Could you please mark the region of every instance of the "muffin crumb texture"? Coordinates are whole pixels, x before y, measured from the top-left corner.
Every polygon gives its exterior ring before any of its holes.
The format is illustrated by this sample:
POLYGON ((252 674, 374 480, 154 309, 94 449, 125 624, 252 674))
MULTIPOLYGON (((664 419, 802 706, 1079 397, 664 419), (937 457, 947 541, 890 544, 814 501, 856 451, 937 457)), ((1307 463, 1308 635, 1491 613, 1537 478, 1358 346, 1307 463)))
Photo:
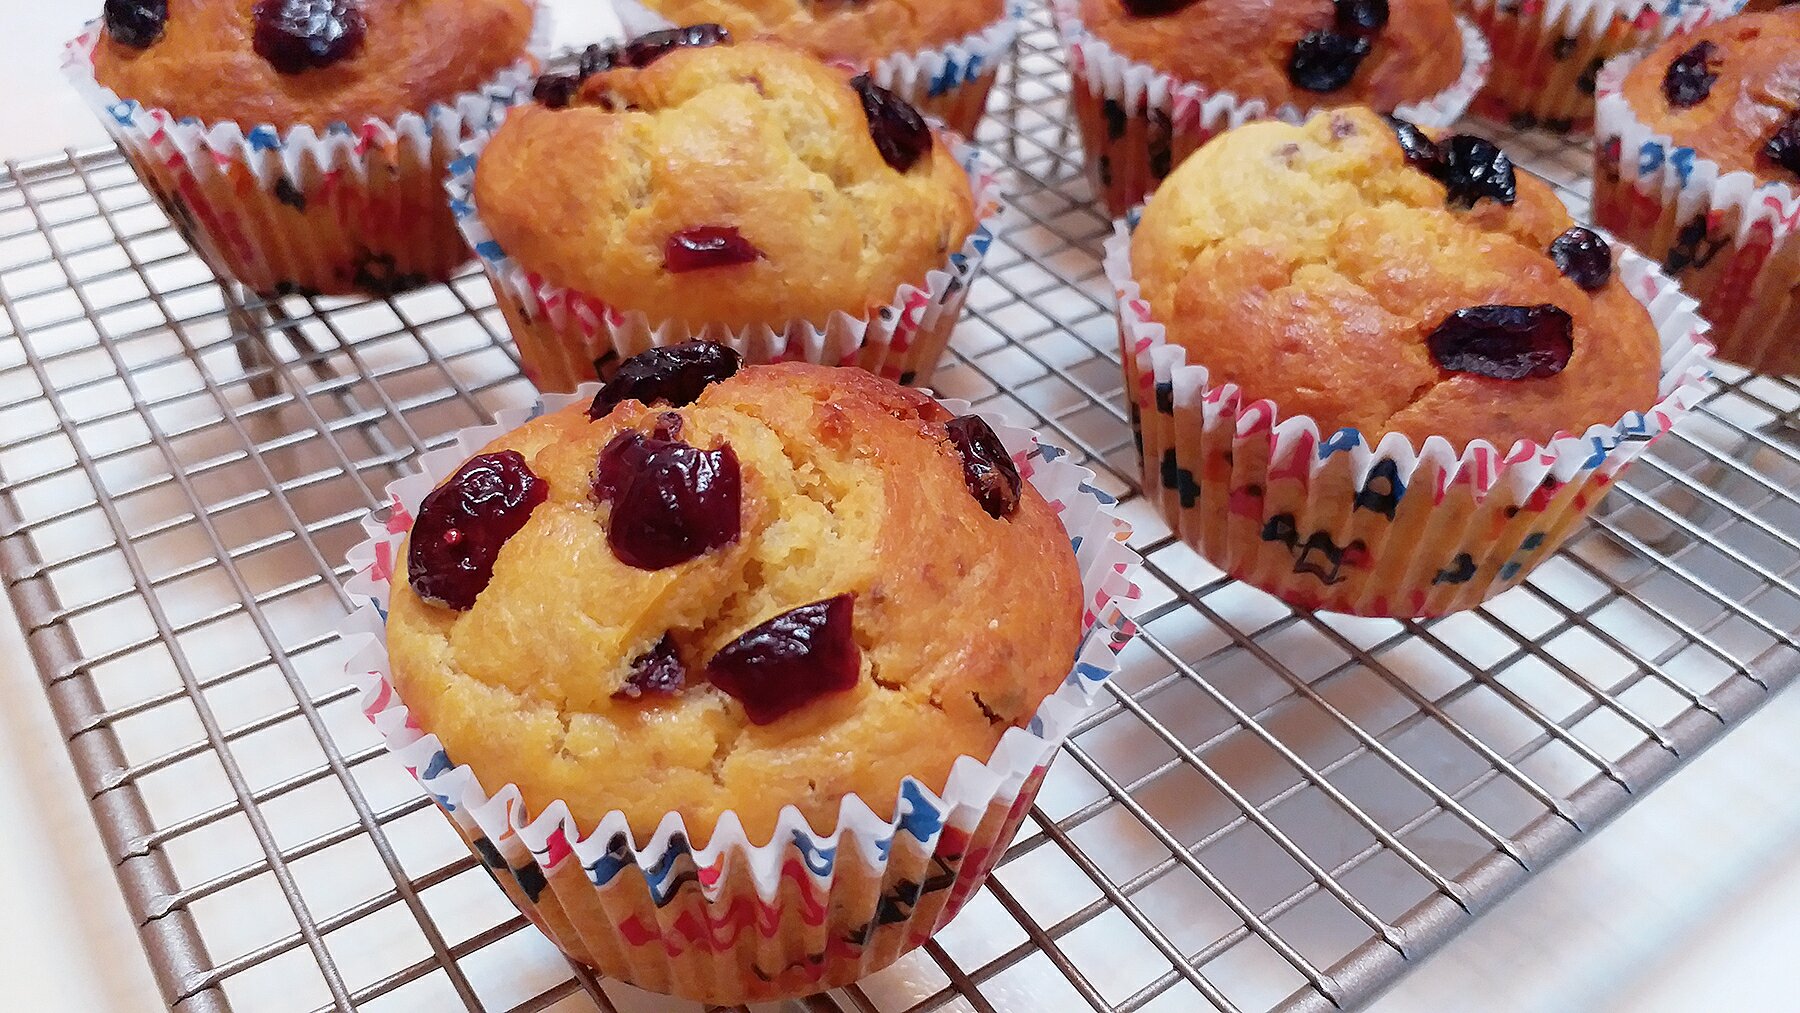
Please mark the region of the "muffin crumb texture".
MULTIPOLYGON (((735 809, 753 841, 767 840, 782 804, 795 803, 816 829, 830 832, 842 797, 854 791, 885 817, 904 775, 940 789, 959 754, 986 759, 1006 729, 1026 722, 1069 671, 1080 630, 1081 583, 1067 537, 1051 507, 1029 487, 998 517, 981 497, 949 412, 927 397, 853 370, 790 364, 744 370, 681 406, 625 400, 595 421, 582 404, 542 417, 499 439, 475 460, 516 454, 547 491, 491 561, 491 577, 465 609, 422 599, 401 571, 395 578, 387 636, 396 686, 424 728, 438 736, 452 760, 519 787, 533 813, 561 798, 585 826, 619 808, 642 841, 669 810, 681 812, 696 842, 705 841, 721 812, 735 809), (634 566, 611 543, 625 495, 606 458, 659 445, 732 456, 740 523, 690 558, 634 566)), ((635 482, 655 471, 638 458, 635 482)))
POLYGON ((843 59, 860 65, 891 55, 947 45, 984 29, 1006 15, 1003 0, 754 0, 646 0, 644 5, 676 24, 721 23, 739 38, 771 37, 827 59, 843 59))
POLYGON ((1572 231, 1570 216, 1546 184, 1513 169, 1498 148, 1463 135, 1436 141, 1359 108, 1315 115, 1304 127, 1271 123, 1247 125, 1217 138, 1184 163, 1153 197, 1132 240, 1132 268, 1157 321, 1218 384, 1236 383, 1250 399, 1271 399, 1283 416, 1310 415, 1325 432, 1355 427, 1372 442, 1387 432, 1402 433, 1415 443, 1437 434, 1458 448, 1482 438, 1504 450, 1520 439, 1545 440, 1648 409, 1657 398, 1660 348, 1650 316, 1618 279, 1599 236, 1572 231))

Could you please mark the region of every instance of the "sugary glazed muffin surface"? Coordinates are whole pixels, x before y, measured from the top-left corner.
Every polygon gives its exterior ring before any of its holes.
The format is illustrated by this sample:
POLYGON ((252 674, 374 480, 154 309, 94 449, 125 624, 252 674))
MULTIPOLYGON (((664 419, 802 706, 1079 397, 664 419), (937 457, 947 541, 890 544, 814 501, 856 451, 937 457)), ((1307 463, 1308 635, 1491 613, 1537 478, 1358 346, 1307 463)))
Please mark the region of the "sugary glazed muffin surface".
MULTIPOLYGON (((646 58, 598 53, 604 66, 567 94, 540 87, 541 102, 515 109, 481 155, 474 191, 485 224, 509 255, 550 281, 652 319, 736 327, 802 320, 821 324, 836 310, 855 317, 892 300, 900 284, 922 285, 975 228, 974 200, 968 177, 944 143, 903 102, 868 82, 781 44, 754 42, 673 45, 646 58)), ((719 33, 690 29, 689 38, 715 39, 719 33)))
POLYGON ((1005 15, 1005 0, 647 0, 644 5, 679 25, 710 22, 722 24, 738 38, 769 36, 827 59, 841 59, 862 65, 895 53, 906 53, 948 45, 998 22, 1005 15))
POLYGON ((1461 135, 1435 142, 1410 126, 1403 132, 1366 109, 1320 113, 1303 126, 1251 124, 1219 136, 1182 165, 1149 202, 1132 242, 1132 269, 1168 339, 1209 369, 1212 384, 1237 383, 1250 399, 1270 398, 1283 416, 1310 414, 1324 431, 1355 427, 1373 444, 1385 432, 1400 432, 1416 443, 1438 434, 1459 448, 1479 438, 1506 449, 1519 439, 1545 440, 1651 408, 1658 393, 1660 342, 1648 314, 1618 279, 1605 240, 1577 227, 1547 185, 1512 167, 1488 142, 1461 135))
POLYGON ((1117 0, 1078 0, 1079 15, 1086 28, 1125 56, 1151 65, 1181 80, 1278 105, 1291 103, 1300 109, 1357 102, 1386 110, 1434 96, 1455 84, 1463 69, 1462 35, 1447 0, 1117 0))
POLYGON ((322 129, 335 123, 359 124, 368 117, 390 120, 474 90, 526 55, 535 9, 527 0, 108 0, 103 16, 105 29, 93 55, 97 80, 126 99, 204 121, 287 127, 304 124, 322 129))
POLYGON ((1729 171, 1747 171, 1764 181, 1800 184, 1800 5, 1779 10, 1730 18, 1669 38, 1644 57, 1625 77, 1622 91, 1634 114, 1646 125, 1729 171))
POLYGON ((1080 629, 1081 585, 1067 536, 1051 508, 1029 487, 977 486, 983 443, 927 396, 854 370, 789 364, 745 369, 679 408, 627 399, 595 421, 584 404, 540 418, 495 442, 476 462, 510 450, 519 457, 479 489, 519 491, 526 472, 543 487, 510 498, 518 507, 483 586, 470 585, 433 547, 469 548, 495 536, 493 527, 469 524, 451 538, 422 506, 394 584, 387 638, 396 687, 423 727, 492 786, 515 782, 534 811, 561 798, 584 825, 617 808, 646 836, 668 810, 681 812, 698 843, 725 809, 738 811, 753 841, 766 840, 782 804, 794 803, 822 833, 834 826, 840 798, 854 791, 885 817, 906 774, 939 788, 959 754, 986 759, 1006 728, 1026 722, 1069 671, 1080 629), (711 460, 712 491, 674 495, 690 527, 688 540, 668 540, 668 515, 643 515, 644 481, 711 460), (722 527, 711 505, 729 484, 740 507, 722 527), (784 669, 778 654, 809 637, 811 655, 784 669))

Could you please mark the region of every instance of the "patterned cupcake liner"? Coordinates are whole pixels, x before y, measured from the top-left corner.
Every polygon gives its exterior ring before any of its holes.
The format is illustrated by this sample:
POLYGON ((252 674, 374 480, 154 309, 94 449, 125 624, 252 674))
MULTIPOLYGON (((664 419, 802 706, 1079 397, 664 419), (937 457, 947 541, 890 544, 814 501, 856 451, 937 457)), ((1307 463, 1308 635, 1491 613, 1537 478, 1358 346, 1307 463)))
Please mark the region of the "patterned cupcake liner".
MULTIPOLYGON (((1019 19, 1025 14, 1021 2, 1009 2, 1004 16, 994 23, 945 46, 889 54, 866 68, 876 83, 906 99, 921 112, 934 117, 964 137, 974 137, 999 70, 1017 35, 1019 19)), ((628 38, 674 26, 673 22, 634 0, 612 0, 612 5, 628 38)))
POLYGON ((1642 54, 1632 54, 1610 61, 1599 77, 1593 204, 1596 221, 1655 259, 1700 302, 1700 311, 1711 323, 1719 357, 1767 373, 1800 374, 1800 221, 1800 187, 1758 180, 1750 171, 1728 171, 1640 121, 1622 92, 1623 80, 1642 54))
MULTIPOLYGON (((592 385, 575 395, 547 395, 532 409, 502 411, 496 425, 459 432, 453 445, 422 456, 421 470, 389 485, 387 514, 363 520, 368 538, 348 553, 356 573, 346 588, 360 604, 342 629, 356 646, 346 671, 367 689, 362 706, 392 752, 413 773, 517 906, 569 956, 610 976, 650 990, 718 1004, 775 1000, 842 986, 886 966, 948 922, 983 881, 1017 831, 1060 744, 1118 666, 1117 655, 1135 630, 1128 614, 1140 590, 1131 582, 1139 563, 1114 499, 1091 485, 1092 473, 1025 430, 986 415, 1026 478, 1058 511, 1080 564, 1085 599, 1084 632, 1072 671, 1024 727, 1009 728, 989 758, 961 756, 941 791, 909 777, 898 787, 891 819, 879 818, 858 795, 843 798, 833 829, 817 831, 792 804, 782 809, 770 842, 759 846, 748 838, 735 811, 725 813, 714 827, 686 827, 679 813, 669 812, 646 841, 636 841, 623 812, 576 815, 560 800, 534 814, 511 783, 489 792, 482 772, 456 765, 433 735, 416 725, 390 680, 384 634, 391 576, 419 503, 431 488, 491 441, 535 416, 594 396, 592 385)), ((967 403, 945 401, 952 412, 967 413, 967 403)))
POLYGON ((1670 34, 1685 20, 1713 21, 1736 13, 1745 0, 1459 0, 1459 8, 1485 32, 1493 50, 1495 69, 1491 79, 1472 105, 1476 114, 1522 127, 1537 126, 1560 132, 1586 132, 1594 121, 1596 76, 1604 63, 1616 55, 1655 44, 1670 34))
POLYGON ((1707 327, 1694 306, 1650 261, 1619 245, 1617 271, 1655 323, 1663 350, 1658 403, 1608 426, 1595 425, 1581 435, 1559 434, 1546 444, 1521 439, 1507 452, 1481 440, 1459 450, 1435 435, 1416 448, 1404 435, 1389 433, 1373 445, 1355 428, 1326 432, 1308 415, 1284 417, 1270 400, 1250 401, 1235 384, 1212 385, 1205 365, 1190 364, 1185 348, 1168 343, 1131 273, 1129 226, 1121 221, 1107 244, 1106 270, 1117 300, 1126 386, 1140 449, 1145 491, 1183 539, 1227 573, 1302 608, 1375 616, 1430 617, 1467 609, 1515 585, 1562 544, 1630 462, 1704 396, 1709 375, 1707 327))
POLYGON ((495 131, 490 128, 464 145, 464 156, 451 164, 447 186, 452 214, 484 265, 521 356, 525 375, 543 392, 562 392, 599 377, 605 366, 653 347, 699 338, 733 346, 750 364, 789 361, 855 366, 905 384, 927 383, 951 338, 973 280, 994 237, 1003 208, 998 177, 990 162, 978 150, 950 134, 941 135, 967 173, 974 196, 977 226, 943 266, 928 273, 922 285, 902 284, 890 301, 857 318, 839 310, 822 323, 794 319, 778 328, 765 324, 732 328, 716 323, 695 328, 677 321, 652 321, 644 312, 622 310, 588 294, 551 283, 534 269, 509 256, 483 223, 474 196, 474 181, 480 155, 495 131))
MULTIPOLYGON (((1132 60, 1086 29, 1072 0, 1058 0, 1052 7, 1075 81, 1070 93, 1073 112, 1082 135, 1090 181, 1114 217, 1122 216, 1154 190, 1189 154, 1218 134, 1253 120, 1275 119, 1299 125, 1322 107, 1302 109, 1290 103, 1271 108, 1267 102, 1183 81, 1148 64, 1132 60)), ((1465 63, 1457 81, 1437 96, 1398 107, 1393 113, 1419 125, 1437 130, 1457 121, 1488 77, 1491 61, 1487 42, 1473 25, 1459 17, 1465 63)))
MULTIPOLYGON (((65 46, 63 71, 91 106, 169 218, 214 270, 261 294, 363 294, 383 296, 447 278, 471 257, 442 196, 442 178, 464 142, 496 123, 500 110, 527 94, 538 62, 529 55, 476 90, 390 120, 369 117, 358 124, 298 125, 285 129, 227 121, 208 123, 126 99, 98 82, 92 59, 102 28, 97 20, 65 46)), ((542 52, 548 39, 549 14, 537 10, 530 52, 542 52)))

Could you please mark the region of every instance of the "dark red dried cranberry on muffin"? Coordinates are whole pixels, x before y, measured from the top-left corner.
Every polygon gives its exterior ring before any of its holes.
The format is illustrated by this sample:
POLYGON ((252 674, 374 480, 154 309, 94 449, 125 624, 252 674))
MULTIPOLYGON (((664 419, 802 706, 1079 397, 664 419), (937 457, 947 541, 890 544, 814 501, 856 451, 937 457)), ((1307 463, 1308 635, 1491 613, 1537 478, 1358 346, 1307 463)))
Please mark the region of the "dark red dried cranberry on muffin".
POLYGON ((111 37, 120 44, 139 49, 146 49, 157 41, 163 34, 168 14, 168 0, 106 0, 103 10, 105 26, 111 37))
POLYGON ((672 695, 679 692, 686 684, 686 670, 679 657, 672 637, 666 633, 655 646, 632 661, 632 668, 625 685, 612 695, 616 698, 637 699, 649 694, 672 695))
POLYGON ((504 544, 525 525, 534 509, 548 498, 549 485, 535 475, 518 451, 508 450, 472 457, 450 480, 424 497, 411 533, 408 554, 408 579, 420 598, 459 610, 468 610, 491 580, 494 564, 504 544))
POLYGON ((1494 143, 1473 135, 1459 134, 1447 139, 1440 147, 1444 157, 1444 165, 1439 179, 1447 186, 1449 203, 1471 209, 1481 198, 1491 198, 1507 206, 1516 202, 1517 191, 1515 170, 1509 157, 1494 143))
POLYGON ((256 52, 282 74, 297 74, 309 69, 328 67, 352 55, 363 41, 365 23, 359 0, 258 0, 253 9, 254 26, 253 45, 256 52))
POLYGON ((683 563, 737 540, 741 532, 741 476, 738 460, 729 446, 704 451, 675 439, 647 438, 634 431, 618 434, 598 455, 593 485, 595 500, 613 504, 606 538, 616 557, 633 568, 655 571, 683 563))
POLYGON ((1718 77, 1716 68, 1719 57, 1718 47, 1710 41, 1701 41, 1675 58, 1666 70, 1663 81, 1663 90, 1670 107, 1691 108, 1706 99, 1718 77))
POLYGON ((1297 87, 1311 92, 1326 93, 1337 91, 1348 85, 1372 47, 1367 37, 1330 31, 1313 31, 1295 43, 1289 62, 1288 73, 1290 81, 1297 87))
POLYGON ((532 99, 539 104, 552 109, 562 109, 568 106, 581 85, 581 79, 574 75, 558 74, 543 75, 535 82, 532 93, 532 99))
POLYGON ((999 438, 985 420, 977 416, 964 416, 951 419, 945 424, 949 436, 961 459, 965 485, 987 513, 997 519, 1009 518, 1018 510, 1022 488, 1022 479, 1012 459, 999 438))
POLYGON ((931 131, 917 111, 903 99, 873 82, 868 74, 860 74, 849 82, 858 92, 872 139, 885 162, 897 171, 904 173, 911 169, 932 147, 931 131))
POLYGON ((650 32, 636 38, 623 47, 618 58, 619 65, 643 69, 677 48, 700 48, 729 43, 731 39, 730 33, 721 25, 714 23, 705 23, 650 32))
POLYGON ((1121 0, 1121 4, 1127 13, 1135 17, 1154 17, 1163 16, 1177 12, 1193 4, 1197 0, 1121 0))
POLYGON ((1606 241, 1592 230, 1579 226, 1573 226, 1557 237, 1551 244, 1549 251, 1560 272, 1586 291, 1597 291, 1604 288, 1610 280, 1613 266, 1610 248, 1606 241))
POLYGON ((683 273, 714 268, 745 265, 763 258, 763 252, 744 237, 735 226, 709 225, 684 229, 669 236, 665 243, 663 268, 671 273, 683 273))
POLYGON ((1388 120, 1394 129, 1400 146, 1408 164, 1414 168, 1437 177, 1444 171, 1444 154, 1438 145, 1418 126, 1390 115, 1388 120))
POLYGON ((1567 312, 1549 303, 1531 306, 1485 305, 1454 311, 1428 336, 1427 345, 1434 362, 1445 370, 1504 380, 1539 379, 1555 376, 1565 368, 1572 353, 1572 320, 1567 312))
POLYGON ((1763 148, 1762 153, 1773 164, 1795 175, 1800 177, 1800 111, 1792 113, 1773 134, 1763 148))
POLYGON ((846 594, 785 612, 749 630, 715 654, 706 671, 709 681, 743 705, 750 720, 758 725, 771 723, 827 694, 848 691, 856 686, 860 673, 860 653, 853 632, 854 595, 846 594))
POLYGON ((707 387, 735 375, 742 367, 742 360, 736 351, 725 345, 697 340, 649 349, 626 360, 595 397, 588 414, 594 421, 604 417, 625 400, 634 400, 647 406, 664 403, 676 408, 693 403, 707 387))

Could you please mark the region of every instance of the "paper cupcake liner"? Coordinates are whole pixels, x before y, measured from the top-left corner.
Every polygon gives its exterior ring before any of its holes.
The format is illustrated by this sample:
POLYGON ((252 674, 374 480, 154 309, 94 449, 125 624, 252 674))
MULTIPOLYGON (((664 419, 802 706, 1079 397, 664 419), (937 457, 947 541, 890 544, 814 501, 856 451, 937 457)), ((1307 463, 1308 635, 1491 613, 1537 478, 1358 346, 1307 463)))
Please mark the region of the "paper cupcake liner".
POLYGON ((1719 357, 1767 373, 1800 374, 1800 188, 1777 182, 1763 183, 1748 171, 1728 171, 1640 121, 1622 92, 1623 79, 1642 55, 1632 54, 1611 61, 1599 76, 1593 204, 1596 221, 1663 265, 1700 304, 1700 311, 1711 323, 1719 357))
MULTIPOLYGON (((1070 674, 1024 727, 1008 729, 989 758, 959 757, 940 792, 910 777, 901 783, 887 820, 854 794, 843 799, 830 832, 815 831, 793 805, 783 808, 767 845, 749 841, 735 812, 727 812, 713 828, 687 828, 678 813, 667 814, 647 841, 636 841, 622 812, 577 818, 562 801, 529 813, 518 790, 455 764, 435 737, 416 725, 390 680, 384 633, 391 576, 422 497, 471 455, 532 417, 593 397, 593 385, 574 395, 548 395, 531 409, 502 411, 495 425, 462 431, 451 446, 423 455, 420 470, 387 487, 388 509, 363 521, 368 538, 348 553, 356 574, 345 587, 359 604, 342 629, 355 648, 346 670, 367 689, 362 706, 392 751, 414 774, 519 908, 571 957, 610 976, 654 991, 723 1004, 780 999, 841 986, 882 968, 947 923, 985 879, 1019 826, 1059 745, 1118 666, 1117 654, 1135 631, 1127 612, 1140 592, 1131 581, 1139 562, 1113 498, 1091 485, 1093 472, 1070 463, 1064 452, 984 412, 1027 479, 1059 513, 1080 564, 1085 602, 1084 633, 1070 674)), ((945 401, 952 412, 967 413, 967 403, 945 401)))
MULTIPOLYGON (((1290 103, 1271 108, 1267 102, 1183 81, 1148 64, 1132 60, 1086 29, 1079 17, 1076 3, 1060 0, 1052 7, 1075 81, 1070 93, 1072 109, 1082 135, 1090 181, 1114 217, 1122 216, 1158 186, 1189 154, 1218 134, 1251 121, 1271 118, 1299 125, 1324 106, 1302 109, 1290 103)), ((1488 77, 1491 61, 1487 42, 1472 24, 1459 17, 1464 56, 1463 72, 1452 86, 1430 99, 1399 106, 1393 114, 1430 129, 1447 128, 1459 118, 1488 77)))
POLYGON ((1545 0, 1521 3, 1517 0, 1460 0, 1458 5, 1485 33, 1493 51, 1495 69, 1491 79, 1473 104, 1474 113, 1522 127, 1537 126, 1564 132, 1589 130, 1595 111, 1595 78, 1604 62, 1616 55, 1658 43, 1685 20, 1703 19, 1706 23, 1735 13, 1744 0, 1545 0))
POLYGON ((480 156, 493 130, 479 134, 464 146, 465 155, 451 165, 447 184, 452 214, 483 263, 520 353, 525 374, 542 392, 567 391, 598 377, 603 366, 653 347, 698 338, 732 346, 751 364, 790 361, 856 366, 904 384, 926 384, 946 349, 968 293, 996 231, 1003 208, 997 173, 980 151, 951 135, 941 135, 968 175, 974 196, 977 224, 958 251, 952 253, 943 266, 928 273, 923 285, 903 284, 890 301, 857 318, 839 310, 821 324, 797 319, 778 328, 765 324, 731 328, 716 323, 695 328, 676 321, 653 321, 642 311, 623 311, 593 296, 553 284, 532 268, 510 257, 485 226, 474 198, 474 179, 480 156))
POLYGON ((1403 434, 1386 434, 1374 446, 1355 428, 1326 432, 1309 415, 1283 416, 1270 400, 1250 401, 1235 384, 1212 385, 1204 365, 1190 364, 1185 348, 1168 343, 1131 273, 1129 227, 1121 222, 1106 249, 1106 270, 1116 297, 1132 423, 1139 437, 1144 489, 1180 536, 1228 574, 1303 608, 1376 616, 1430 617, 1470 608, 1522 581, 1535 566, 1555 552, 1631 461, 1705 395, 1710 347, 1694 304, 1648 260, 1619 244, 1616 270, 1655 323, 1663 351, 1658 403, 1608 426, 1595 425, 1579 435, 1560 434, 1545 444, 1522 439, 1506 452, 1482 440, 1459 450, 1435 435, 1416 448, 1403 434))
MULTIPOLYGON (((389 294, 447 278, 471 256, 443 199, 442 178, 465 140, 492 126, 501 110, 527 92, 537 63, 528 55, 477 90, 391 120, 370 117, 357 124, 335 123, 321 131, 304 124, 286 129, 226 121, 209 123, 123 98, 97 81, 92 57, 102 31, 97 20, 64 47, 64 72, 110 133, 170 219, 214 270, 261 294, 389 294)), ((539 11, 530 49, 540 51, 548 30, 549 15, 539 11)))
MULTIPOLYGON (((1005 16, 988 26, 948 45, 890 54, 865 67, 876 83, 902 97, 922 112, 934 117, 964 137, 974 137, 1000 68, 1018 33, 1018 20, 1024 14, 1021 2, 1008 2, 1005 16)), ((627 38, 674 26, 673 22, 634 0, 611 0, 627 38)))

